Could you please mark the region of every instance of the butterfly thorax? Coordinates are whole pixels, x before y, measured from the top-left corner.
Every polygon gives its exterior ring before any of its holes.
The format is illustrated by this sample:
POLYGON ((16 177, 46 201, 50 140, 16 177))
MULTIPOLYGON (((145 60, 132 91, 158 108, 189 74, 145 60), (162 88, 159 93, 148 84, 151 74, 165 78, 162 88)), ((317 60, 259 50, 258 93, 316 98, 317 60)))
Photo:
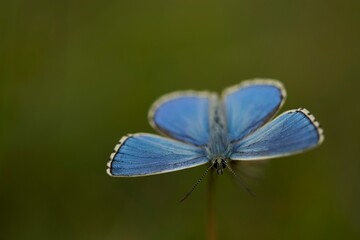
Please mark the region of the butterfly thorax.
POLYGON ((212 105, 210 113, 210 137, 208 145, 206 147, 207 158, 211 161, 218 174, 222 174, 223 169, 226 167, 226 162, 229 158, 231 154, 232 148, 231 144, 228 138, 226 122, 225 118, 225 114, 223 106, 219 101, 214 99, 214 101, 212 101, 212 105))

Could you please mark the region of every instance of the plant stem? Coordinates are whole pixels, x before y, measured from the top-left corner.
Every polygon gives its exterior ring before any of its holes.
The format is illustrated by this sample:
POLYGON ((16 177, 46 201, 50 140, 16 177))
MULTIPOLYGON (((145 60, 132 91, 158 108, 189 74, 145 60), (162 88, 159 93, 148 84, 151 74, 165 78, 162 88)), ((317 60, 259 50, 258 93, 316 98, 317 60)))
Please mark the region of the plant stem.
POLYGON ((214 172, 212 168, 209 175, 208 184, 208 188, 207 197, 208 205, 207 228, 207 239, 210 240, 215 240, 217 239, 216 232, 216 225, 215 212, 214 197, 215 189, 214 172))

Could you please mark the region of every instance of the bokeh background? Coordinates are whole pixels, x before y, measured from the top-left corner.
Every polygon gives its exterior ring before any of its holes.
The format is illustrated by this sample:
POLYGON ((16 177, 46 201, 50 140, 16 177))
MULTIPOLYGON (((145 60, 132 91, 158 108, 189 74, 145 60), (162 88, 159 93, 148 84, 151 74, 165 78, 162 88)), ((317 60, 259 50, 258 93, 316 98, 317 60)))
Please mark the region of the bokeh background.
POLYGON ((359 145, 360 125, 359 101, 360 73, 360 2, 356 0, 331 1, 325 0, 311 1, 217 0, 173 1, 43 1, 5 0, 0 2, 0 239, 203 239, 206 235, 206 180, 202 183, 190 198, 180 205, 179 201, 205 170, 201 167, 162 175, 139 178, 111 178, 105 172, 108 157, 119 138, 127 133, 142 132, 153 132, 147 121, 147 111, 152 102, 161 95, 171 91, 191 89, 219 91, 242 80, 257 77, 275 78, 283 81, 289 96, 282 110, 306 107, 317 117, 325 131, 325 142, 321 147, 301 155, 273 160, 269 163, 260 179, 248 182, 258 197, 252 198, 234 184, 228 175, 216 178, 216 218, 219 239, 360 239, 360 149, 359 145))

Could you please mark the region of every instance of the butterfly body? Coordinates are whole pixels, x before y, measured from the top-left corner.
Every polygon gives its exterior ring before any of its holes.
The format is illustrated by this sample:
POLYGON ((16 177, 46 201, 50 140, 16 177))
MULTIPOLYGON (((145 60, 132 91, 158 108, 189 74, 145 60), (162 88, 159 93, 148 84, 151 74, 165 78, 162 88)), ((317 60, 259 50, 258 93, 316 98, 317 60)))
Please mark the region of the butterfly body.
POLYGON ((213 101, 210 112, 210 119, 209 142, 205 145, 207 153, 209 159, 213 159, 220 156, 226 158, 230 156, 229 154, 231 150, 230 143, 229 138, 228 140, 226 121, 223 107, 217 99, 213 101))
POLYGON ((111 155, 107 171, 110 176, 127 177, 145 176, 180 170, 206 164, 215 168, 218 174, 222 174, 224 169, 228 167, 229 161, 248 161, 280 157, 297 153, 316 147, 323 141, 323 132, 315 118, 305 109, 290 110, 271 120, 282 105, 286 96, 285 90, 280 82, 273 80, 251 80, 226 89, 220 97, 216 93, 191 91, 177 92, 166 95, 154 103, 149 112, 149 121, 153 127, 166 137, 143 133, 133 134, 122 138, 111 155))

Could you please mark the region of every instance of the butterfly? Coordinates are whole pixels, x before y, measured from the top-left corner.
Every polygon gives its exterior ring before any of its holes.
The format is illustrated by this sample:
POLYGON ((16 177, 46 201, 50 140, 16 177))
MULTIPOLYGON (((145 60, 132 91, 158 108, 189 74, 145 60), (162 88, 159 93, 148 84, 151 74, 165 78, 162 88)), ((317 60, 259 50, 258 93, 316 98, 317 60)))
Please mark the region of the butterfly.
POLYGON ((281 157, 299 153, 317 146, 324 140, 323 132, 315 118, 310 112, 303 108, 287 111, 274 118, 286 98, 286 92, 281 82, 274 80, 255 79, 246 81, 224 90, 221 95, 206 91, 179 91, 165 95, 155 102, 150 109, 148 117, 150 123, 162 136, 146 133, 140 133, 132 134, 122 137, 110 157, 107 172, 110 176, 121 177, 132 177, 153 175, 185 169, 208 164, 209 169, 214 168, 220 176, 226 168, 232 171, 229 163, 233 161, 253 161, 281 157))

